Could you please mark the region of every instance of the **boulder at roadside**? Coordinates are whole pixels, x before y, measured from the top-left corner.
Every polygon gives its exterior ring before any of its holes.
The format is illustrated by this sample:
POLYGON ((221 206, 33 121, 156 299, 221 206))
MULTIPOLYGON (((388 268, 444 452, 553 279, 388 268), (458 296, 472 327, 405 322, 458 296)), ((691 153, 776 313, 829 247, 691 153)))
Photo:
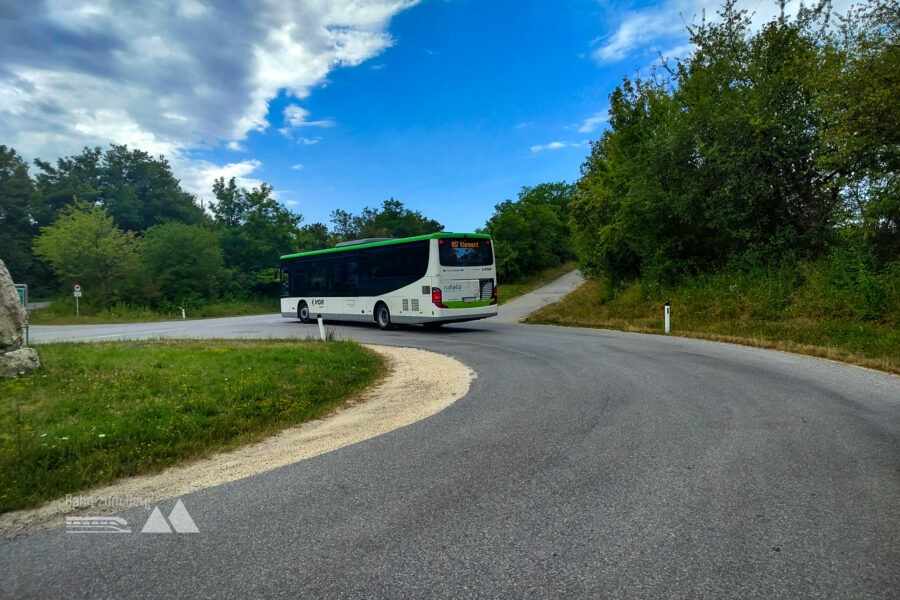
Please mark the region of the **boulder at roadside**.
POLYGON ((0 259, 0 376, 5 378, 28 375, 41 366, 37 352, 32 348, 22 348, 27 316, 25 309, 20 300, 11 277, 4 263, 0 259))

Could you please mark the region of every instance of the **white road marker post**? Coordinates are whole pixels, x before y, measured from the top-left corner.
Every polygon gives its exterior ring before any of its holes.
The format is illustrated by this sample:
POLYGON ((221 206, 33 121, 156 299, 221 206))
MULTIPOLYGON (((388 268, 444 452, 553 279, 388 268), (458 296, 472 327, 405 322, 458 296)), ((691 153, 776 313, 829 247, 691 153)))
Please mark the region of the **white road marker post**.
POLYGON ((664 313, 664 321, 665 333, 670 333, 670 302, 667 300, 665 304, 664 313))
POLYGON ((75 283, 73 287, 73 292, 76 302, 76 318, 80 317, 79 299, 82 295, 81 285, 75 283))
POLYGON ((320 314, 318 317, 318 324, 321 340, 324 341, 326 340, 326 334, 323 322, 322 316, 320 314))
POLYGON ((181 308, 182 315, 182 319, 185 320, 186 318, 185 311, 184 307, 179 306, 180 310, 181 308))

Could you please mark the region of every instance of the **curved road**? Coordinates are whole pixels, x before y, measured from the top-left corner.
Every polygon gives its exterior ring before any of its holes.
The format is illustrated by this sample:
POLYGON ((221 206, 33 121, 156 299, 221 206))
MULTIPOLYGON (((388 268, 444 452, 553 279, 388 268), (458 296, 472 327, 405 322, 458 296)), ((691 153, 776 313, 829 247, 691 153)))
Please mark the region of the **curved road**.
MULTIPOLYGON (((680 338, 514 324, 490 320, 428 332, 414 328, 385 333, 366 325, 334 327, 338 335, 369 342, 415 346, 453 355, 479 372, 469 394, 440 414, 377 438, 283 468, 182 497, 201 533, 193 535, 72 535, 56 531, 0 545, 0 595, 26 597, 378 597, 897 598, 900 579, 900 378, 824 361, 765 350, 680 338)), ((34 339, 145 337, 300 337, 316 335, 316 327, 271 316, 172 323, 84 327, 33 327, 34 339)), ((139 529, 149 514, 140 507, 122 515, 139 529)), ((167 516, 175 502, 159 504, 167 516)))

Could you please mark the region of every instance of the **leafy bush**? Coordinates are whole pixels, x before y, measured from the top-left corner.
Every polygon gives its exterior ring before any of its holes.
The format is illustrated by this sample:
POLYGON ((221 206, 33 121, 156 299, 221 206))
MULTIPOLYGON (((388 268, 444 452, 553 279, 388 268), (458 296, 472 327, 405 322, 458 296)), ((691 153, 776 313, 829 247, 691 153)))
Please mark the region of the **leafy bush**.
MULTIPOLYGON (((826 5, 800 9, 793 20, 783 13, 755 32, 746 12, 737 10, 735 0, 726 0, 718 21, 689 26, 692 48, 690 58, 656 71, 647 79, 627 80, 610 95, 609 128, 591 148, 570 210, 582 270, 618 281, 639 278, 669 286, 685 276, 734 268, 766 280, 762 273, 779 265, 823 258, 837 245, 850 254, 828 258, 833 288, 860 295, 852 311, 858 318, 883 319, 887 295, 883 264, 895 258, 900 247, 900 186, 896 177, 900 167, 900 130, 896 97, 900 82, 896 61, 900 48, 896 3, 875 2, 861 12, 851 12, 842 27, 829 29, 826 5)), ((768 314, 786 305, 776 275, 762 312, 768 314)))

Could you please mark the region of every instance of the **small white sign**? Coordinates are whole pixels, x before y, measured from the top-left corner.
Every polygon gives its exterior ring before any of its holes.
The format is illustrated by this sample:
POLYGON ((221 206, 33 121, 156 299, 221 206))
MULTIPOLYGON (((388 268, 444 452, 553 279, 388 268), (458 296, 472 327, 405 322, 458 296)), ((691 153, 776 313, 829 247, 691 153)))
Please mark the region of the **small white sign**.
POLYGON ((74 297, 78 298, 82 297, 82 292, 80 291, 75 291, 74 293, 74 297))

